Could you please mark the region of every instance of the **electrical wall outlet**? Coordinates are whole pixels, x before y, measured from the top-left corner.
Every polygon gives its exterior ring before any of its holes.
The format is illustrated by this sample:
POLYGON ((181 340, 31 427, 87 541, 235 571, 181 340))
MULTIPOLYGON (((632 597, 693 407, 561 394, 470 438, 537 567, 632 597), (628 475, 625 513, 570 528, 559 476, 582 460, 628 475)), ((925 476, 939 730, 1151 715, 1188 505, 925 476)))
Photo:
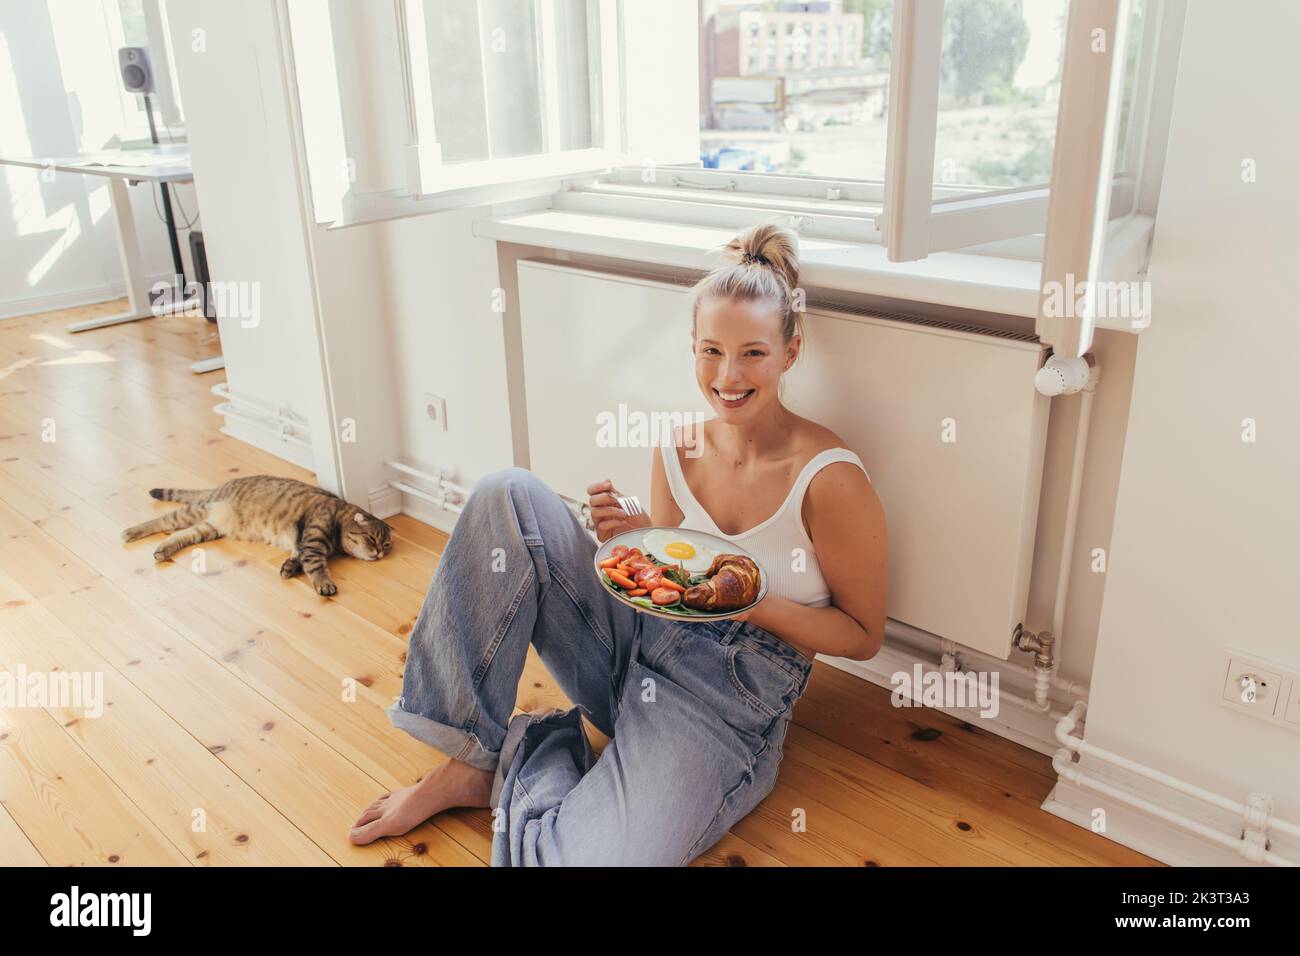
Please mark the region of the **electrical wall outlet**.
POLYGON ((1253 656, 1229 647, 1225 650, 1224 677, 1220 698, 1221 705, 1262 719, 1300 732, 1300 675, 1274 662, 1253 656))
POLYGON ((1275 712, 1283 681, 1280 674, 1249 658, 1229 654, 1228 667, 1222 695, 1226 701, 1258 715, 1269 716, 1275 712))
POLYGON ((436 430, 447 431, 446 410, 446 403, 444 398, 430 393, 424 393, 425 412, 436 430))

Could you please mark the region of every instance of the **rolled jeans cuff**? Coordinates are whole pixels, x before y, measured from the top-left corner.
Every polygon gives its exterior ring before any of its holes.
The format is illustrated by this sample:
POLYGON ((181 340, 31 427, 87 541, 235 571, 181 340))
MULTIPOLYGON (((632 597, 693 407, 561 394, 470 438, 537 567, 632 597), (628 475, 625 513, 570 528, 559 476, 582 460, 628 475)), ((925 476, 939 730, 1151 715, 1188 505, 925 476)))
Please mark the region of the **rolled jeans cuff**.
POLYGON ((387 708, 386 712, 393 726, 405 731, 416 739, 454 758, 479 769, 495 771, 499 762, 500 752, 487 750, 476 736, 465 731, 411 712, 404 709, 400 698, 387 708))

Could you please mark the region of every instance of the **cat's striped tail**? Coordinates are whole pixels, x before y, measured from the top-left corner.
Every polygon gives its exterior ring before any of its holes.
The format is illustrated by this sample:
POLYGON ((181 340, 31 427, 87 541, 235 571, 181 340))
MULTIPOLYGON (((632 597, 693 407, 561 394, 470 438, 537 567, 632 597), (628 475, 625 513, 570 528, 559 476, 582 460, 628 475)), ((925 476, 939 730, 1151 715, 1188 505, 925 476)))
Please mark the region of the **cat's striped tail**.
POLYGON ((211 489, 187 489, 165 488, 155 488, 148 491, 151 497, 158 500, 193 503, 202 502, 211 493, 211 489))

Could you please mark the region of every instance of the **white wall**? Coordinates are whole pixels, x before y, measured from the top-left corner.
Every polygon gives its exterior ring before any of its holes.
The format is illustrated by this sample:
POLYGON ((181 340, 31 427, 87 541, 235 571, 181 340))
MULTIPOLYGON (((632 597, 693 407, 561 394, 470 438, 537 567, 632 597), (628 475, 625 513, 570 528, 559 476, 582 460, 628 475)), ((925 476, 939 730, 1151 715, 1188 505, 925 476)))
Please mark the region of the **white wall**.
MULTIPOLYGON (((0 156, 65 156, 108 146, 120 127, 116 51, 109 47, 97 0, 48 0, 44 3, 0 4, 0 156)), ((3 165, 0 174, 0 317, 109 299, 125 294, 107 178, 58 173, 52 182, 43 181, 40 170, 3 165)), ((155 208, 156 187, 141 185, 130 189, 146 272, 151 282, 169 277, 173 271, 166 229, 155 208)), ((192 217, 197 206, 191 185, 180 185, 180 203, 192 217)), ((188 278, 194 280, 186 230, 178 234, 188 278)), ((180 208, 176 209, 178 225, 185 221, 180 208)))
POLYGON ((1156 318, 1140 340, 1086 731, 1087 741, 1243 802, 1250 789, 1273 793, 1279 816, 1300 822, 1300 735, 1218 706, 1224 681, 1223 648, 1231 644, 1298 669, 1300 652, 1296 598, 1300 533, 1300 381, 1293 366, 1300 349, 1300 325, 1295 318, 1296 253, 1295 212, 1300 209, 1300 181, 1293 175, 1300 142, 1294 99, 1300 76, 1293 39, 1300 31, 1300 7, 1255 0, 1237 4, 1227 18, 1212 4, 1189 4, 1150 275, 1156 318), (1258 441, 1242 442, 1244 418, 1258 422, 1258 441), (1242 182, 1242 162, 1255 161, 1257 181, 1242 182))
POLYGON ((489 472, 513 465, 505 363, 504 314, 493 311, 495 291, 499 285, 495 242, 471 236, 472 221, 489 210, 476 209, 390 222, 382 226, 390 311, 388 316, 398 371, 395 411, 401 427, 397 451, 408 463, 427 470, 443 467, 454 469, 461 480, 471 484, 489 472), (424 397, 428 392, 446 399, 448 431, 436 431, 425 414, 424 397))

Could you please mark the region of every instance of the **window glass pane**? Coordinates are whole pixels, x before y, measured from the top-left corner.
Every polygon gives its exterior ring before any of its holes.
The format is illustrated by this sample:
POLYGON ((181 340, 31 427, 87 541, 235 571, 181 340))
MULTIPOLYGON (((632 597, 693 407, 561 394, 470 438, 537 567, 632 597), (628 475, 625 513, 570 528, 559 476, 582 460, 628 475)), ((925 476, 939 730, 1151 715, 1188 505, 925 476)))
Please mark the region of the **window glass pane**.
MULTIPOLYGON (((143 0, 118 0, 123 30, 125 45, 149 47, 149 40, 147 26, 143 10, 143 0)), ((159 55, 164 51, 156 51, 150 50, 151 56, 159 55)))
POLYGON ((475 3, 424 0, 435 125, 444 163, 453 163, 542 154, 590 147, 601 142, 599 89, 593 77, 599 76, 598 15, 586 0, 555 0, 552 28, 555 64, 543 63, 543 27, 535 0, 479 0, 475 3), (547 111, 546 89, 548 75, 554 78, 555 110, 547 111))
POLYGON ((1050 181, 1068 8, 1067 0, 947 0, 944 11, 944 30, 934 172, 936 186, 972 186, 994 188, 1046 185, 1050 181))
POLYGON ((590 148, 601 141, 599 126, 599 89, 593 89, 592 77, 600 73, 598 12, 584 0, 556 0, 556 55, 559 86, 559 124, 557 149, 565 150, 590 148))
POLYGON ((1116 175, 1135 171, 1134 143, 1130 141, 1134 105, 1137 92, 1140 55, 1143 47, 1143 32, 1146 16, 1146 0, 1132 0, 1125 53, 1125 71, 1115 169, 1116 175))
POLYGON ((174 54, 170 40, 170 29, 167 14, 166 3, 160 1, 159 6, 160 20, 162 31, 162 40, 165 50, 167 71, 171 87, 173 100, 177 116, 183 119, 183 104, 177 80, 177 73, 174 54))
POLYGON ((483 79, 486 92, 488 133, 491 159, 536 154, 543 152, 542 131, 542 103, 538 69, 538 30, 532 0, 479 0, 482 51, 483 79))
POLYGON ((476 5, 463 3, 445 3, 440 0, 425 0, 424 11, 427 35, 429 71, 437 138, 444 162, 485 160, 489 154, 478 12, 476 5))
POLYGON ((788 173, 841 179, 883 181, 885 164, 892 0, 828 0, 800 3, 763 3, 701 0, 701 160, 705 167, 747 171, 788 173))

